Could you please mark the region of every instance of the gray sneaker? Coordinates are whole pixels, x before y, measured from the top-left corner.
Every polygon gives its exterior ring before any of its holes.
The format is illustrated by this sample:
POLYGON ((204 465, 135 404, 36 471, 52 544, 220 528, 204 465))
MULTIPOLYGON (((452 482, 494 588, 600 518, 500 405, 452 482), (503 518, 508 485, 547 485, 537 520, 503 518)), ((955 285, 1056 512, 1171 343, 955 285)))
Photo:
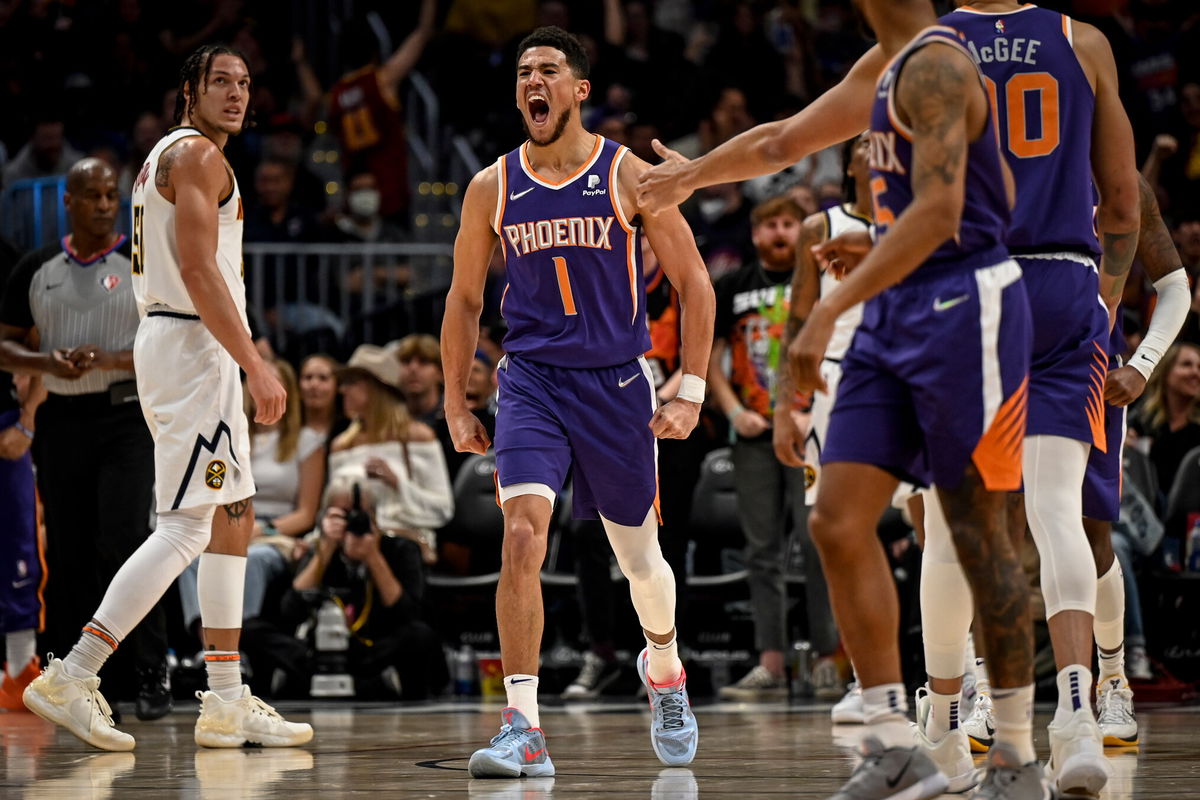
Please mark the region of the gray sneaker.
POLYGON ((527 719, 515 708, 509 707, 502 710, 503 724, 498 735, 492 738, 488 747, 475 751, 469 760, 468 771, 472 778, 518 778, 523 776, 548 778, 554 776, 555 769, 547 751, 545 738, 540 728, 531 728, 527 719))
POLYGON ((878 738, 867 735, 860 744, 861 760, 848 781, 828 800, 925 800, 936 797, 946 791, 948 784, 947 779, 927 754, 917 747, 900 747, 886 748, 878 738))
POLYGON ((691 763, 695 756, 698 744, 698 725, 690 706, 690 702, 686 688, 686 672, 682 671, 678 680, 673 684, 656 684, 649 678, 648 649, 644 649, 638 657, 637 666, 639 676, 646 689, 651 711, 651 741, 654 752, 662 763, 668 766, 681 766, 691 763))
POLYGON ((1044 775, 1040 763, 1035 760, 1021 765, 1014 749, 1008 743, 995 743, 989 751, 985 776, 973 795, 971 800, 1055 800, 1058 796, 1044 775))

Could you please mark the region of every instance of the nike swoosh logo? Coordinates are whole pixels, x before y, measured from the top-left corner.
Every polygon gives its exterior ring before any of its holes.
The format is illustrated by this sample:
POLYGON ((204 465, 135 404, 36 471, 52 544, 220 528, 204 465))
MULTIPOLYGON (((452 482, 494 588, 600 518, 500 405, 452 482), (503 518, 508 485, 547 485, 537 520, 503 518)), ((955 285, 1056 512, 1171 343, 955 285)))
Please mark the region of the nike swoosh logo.
POLYGON ((938 312, 945 311, 966 301, 970 298, 970 295, 964 294, 944 301, 939 298, 935 299, 933 305, 933 309, 938 312))
POLYGON ((987 733, 989 737, 993 737, 995 732, 993 725, 989 722, 985 722, 985 726, 987 733))
POLYGON ((49 291, 57 288, 63 285, 64 282, 60 282, 55 284, 45 286, 45 290, 49 291))
POLYGON ((514 679, 509 682, 512 684, 518 684, 528 682, 533 679, 529 678, 522 679, 514 679))
POLYGON ((527 744, 524 749, 523 757, 528 761, 532 761, 545 752, 545 748, 544 747, 536 751, 531 751, 527 744))
POLYGON ((532 191, 536 187, 531 187, 520 192, 514 193, 510 193, 509 200, 514 201, 518 199, 532 191))
POLYGON ((629 378, 619 381, 619 388, 624 388, 639 377, 639 375, 634 375, 629 378))
POLYGON ((18 589, 23 588, 33 582, 33 578, 29 578, 22 581, 12 581, 12 589, 18 589))
POLYGON ((900 771, 894 776, 885 780, 889 788, 895 788, 906 773, 908 767, 911 762, 911 757, 905 761, 905 762, 900 771))

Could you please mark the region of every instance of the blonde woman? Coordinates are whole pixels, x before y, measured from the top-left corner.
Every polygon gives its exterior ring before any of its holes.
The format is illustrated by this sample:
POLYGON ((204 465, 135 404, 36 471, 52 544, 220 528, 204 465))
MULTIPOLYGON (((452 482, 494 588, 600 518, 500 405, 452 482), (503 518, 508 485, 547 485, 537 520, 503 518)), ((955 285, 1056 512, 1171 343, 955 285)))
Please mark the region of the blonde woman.
POLYGON ((1138 416, 1139 432, 1151 439, 1149 454, 1156 470, 1160 489, 1165 493, 1170 490, 1181 461, 1188 451, 1200 445, 1200 347, 1191 343, 1177 343, 1168 349, 1159 368, 1152 374, 1145 391, 1145 400, 1138 416))
POLYGON ((433 530, 447 523, 453 514, 453 496, 443 451, 432 429, 410 417, 399 388, 400 364, 386 349, 365 344, 356 349, 347 365, 338 372, 344 411, 350 422, 349 428, 332 441, 329 459, 329 480, 340 478, 369 480, 378 502, 376 512, 378 525, 387 534, 412 538, 421 546, 422 558, 428 564, 436 562, 436 543, 433 530))
POLYGON ((301 404, 301 415, 304 427, 319 433, 324 440, 344 427, 344 419, 341 415, 338 387, 337 372, 341 366, 337 360, 325 354, 315 354, 307 357, 301 363, 299 374, 299 385, 301 404))

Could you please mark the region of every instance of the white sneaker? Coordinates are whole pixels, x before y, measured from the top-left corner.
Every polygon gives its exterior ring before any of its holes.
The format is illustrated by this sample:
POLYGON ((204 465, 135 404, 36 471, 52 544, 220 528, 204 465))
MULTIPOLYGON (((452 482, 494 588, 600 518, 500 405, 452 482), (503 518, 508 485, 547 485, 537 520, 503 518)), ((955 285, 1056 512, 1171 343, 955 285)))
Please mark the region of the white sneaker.
POLYGON ((306 723, 292 723, 283 719, 275 709, 251 694, 249 687, 243 685, 241 697, 233 701, 225 701, 212 691, 197 692, 196 696, 201 702, 199 717, 195 726, 194 738, 197 745, 213 748, 236 748, 245 745, 258 745, 266 747, 290 747, 304 744, 313 738, 313 729, 306 723))
POLYGON ((860 683, 856 680, 847 686, 846 694, 832 707, 831 716, 833 724, 864 724, 865 720, 863 708, 862 690, 860 683))
POLYGON ((1131 646, 1126 649, 1126 666, 1125 671, 1128 678, 1137 681, 1151 682, 1154 678, 1149 658, 1144 646, 1131 646))
POLYGON ((757 665, 733 685, 721 687, 719 691, 719 699, 743 702, 757 702, 787 699, 787 688, 785 679, 774 675, 762 665, 757 665))
POLYGON ((981 689, 976 693, 975 700, 971 713, 961 724, 962 729, 968 738, 972 753, 987 753, 994 741, 995 723, 992 701, 989 690, 981 689))
POLYGON ((972 756, 968 739, 961 727, 956 728, 943 735, 937 742, 933 742, 925 733, 932 706, 927 687, 921 687, 916 694, 916 717, 915 736, 916 742, 931 758, 948 780, 947 793, 962 793, 973 787, 980 781, 972 756))
POLYGON ((1052 723, 1049 727, 1051 754, 1047 767, 1047 774, 1063 795, 1081 794, 1096 798, 1110 777, 1112 770, 1103 752, 1102 735, 1089 706, 1075 711, 1065 725, 1057 726, 1052 723))
POLYGON ((123 752, 133 750, 136 742, 132 736, 116 729, 113 724, 111 708, 99 690, 100 679, 94 676, 86 679, 77 679, 67 674, 62 661, 50 655, 46 669, 24 689, 22 699, 28 709, 44 719, 61 726, 86 743, 103 750, 123 752))
POLYGON ((1104 745, 1121 747, 1134 746, 1138 744, 1138 727, 1133 708, 1133 694, 1124 676, 1112 676, 1102 679, 1097 685, 1097 722, 1102 733, 1104 745))
POLYGON ((828 655, 817 659, 812 671, 812 680, 815 698, 822 701, 839 700, 843 695, 844 677, 836 659, 828 655))

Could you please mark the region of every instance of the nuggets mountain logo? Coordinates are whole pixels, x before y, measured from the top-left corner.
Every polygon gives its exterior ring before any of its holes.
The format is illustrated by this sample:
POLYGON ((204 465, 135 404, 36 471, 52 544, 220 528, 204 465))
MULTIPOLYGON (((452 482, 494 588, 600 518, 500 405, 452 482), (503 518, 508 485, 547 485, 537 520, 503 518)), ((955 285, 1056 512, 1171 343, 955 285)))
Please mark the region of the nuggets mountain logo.
POLYGON ((224 485, 226 474, 226 466, 224 462, 220 460, 214 460, 209 462, 206 468, 204 481, 206 486, 212 489, 217 490, 221 489, 224 485))
POLYGON ((816 471, 814 467, 806 463, 803 467, 804 486, 806 490, 812 488, 816 481, 816 471))

